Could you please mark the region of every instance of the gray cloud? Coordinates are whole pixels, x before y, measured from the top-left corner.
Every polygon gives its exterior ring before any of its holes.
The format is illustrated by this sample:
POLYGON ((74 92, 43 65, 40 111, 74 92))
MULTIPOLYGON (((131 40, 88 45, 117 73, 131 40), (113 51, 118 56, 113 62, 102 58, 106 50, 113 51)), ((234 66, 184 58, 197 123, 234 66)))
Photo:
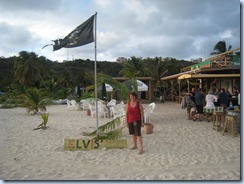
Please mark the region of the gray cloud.
POLYGON ((62 0, 44 0, 40 1, 34 0, 1 0, 0 9, 2 11, 6 11, 19 12, 28 11, 39 12, 54 11, 62 7, 60 6, 65 2, 62 0))
POLYGON ((42 46, 51 42, 51 40, 64 37, 71 31, 97 11, 97 44, 98 60, 108 60, 112 61, 121 56, 128 57, 132 56, 145 57, 152 57, 156 56, 169 57, 174 57, 178 59, 189 59, 195 57, 208 57, 214 46, 219 40, 224 40, 235 48, 240 46, 240 0, 170 0, 125 0, 121 1, 117 0, 100 0, 84 1, 74 0, 70 1, 64 0, 46 0, 42 1, 30 0, 26 0, 12 1, 2 0, 0 6, 1 13, 0 22, 1 39, 4 46, 0 47, 0 56, 7 57, 12 54, 16 55, 24 49, 30 50, 30 49, 53 60, 61 60, 70 58, 94 59, 94 44, 90 44, 85 46, 71 49, 63 49, 53 52, 51 48, 41 49, 42 46))
POLYGON ((21 48, 31 51, 32 47, 36 44, 35 43, 39 41, 39 39, 36 34, 29 31, 29 30, 22 26, 16 26, 10 25, 4 22, 3 22, 1 23, 0 24, 0 29, 2 33, 1 35, 0 33, 0 39, 2 43, 1 46, 0 51, 1 53, 10 52, 11 54, 15 54, 21 51, 18 49, 21 48))

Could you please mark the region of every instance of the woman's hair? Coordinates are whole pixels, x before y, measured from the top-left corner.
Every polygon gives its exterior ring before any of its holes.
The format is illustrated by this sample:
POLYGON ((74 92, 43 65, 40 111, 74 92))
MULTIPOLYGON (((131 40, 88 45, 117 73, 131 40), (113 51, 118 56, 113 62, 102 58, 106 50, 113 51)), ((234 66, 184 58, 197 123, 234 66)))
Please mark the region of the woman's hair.
POLYGON ((213 94, 213 91, 211 90, 209 90, 208 94, 213 94))
POLYGON ((129 95, 135 96, 136 100, 137 98, 137 93, 136 92, 132 92, 128 95, 131 96, 129 95))

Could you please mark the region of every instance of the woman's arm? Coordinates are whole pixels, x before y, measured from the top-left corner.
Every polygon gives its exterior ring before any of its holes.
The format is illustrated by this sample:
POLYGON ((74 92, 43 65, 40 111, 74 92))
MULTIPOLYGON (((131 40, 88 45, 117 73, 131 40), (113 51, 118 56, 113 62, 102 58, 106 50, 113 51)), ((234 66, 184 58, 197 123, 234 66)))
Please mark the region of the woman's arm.
POLYGON ((128 104, 127 102, 126 109, 126 124, 128 128, 128 104))
POLYGON ((144 111, 141 101, 140 104, 139 108, 140 107, 141 121, 143 127, 144 125, 144 111))

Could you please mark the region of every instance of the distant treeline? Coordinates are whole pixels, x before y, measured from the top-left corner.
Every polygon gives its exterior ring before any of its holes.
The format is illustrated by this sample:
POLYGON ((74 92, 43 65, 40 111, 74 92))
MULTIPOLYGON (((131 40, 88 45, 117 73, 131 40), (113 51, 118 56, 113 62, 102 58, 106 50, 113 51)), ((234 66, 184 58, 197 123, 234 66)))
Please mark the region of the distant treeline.
MULTIPOLYGON (((52 61, 47 59, 43 56, 38 56, 32 52, 23 51, 19 53, 19 56, 15 56, 7 58, 1 57, 0 60, 0 91, 6 92, 14 88, 14 86, 19 85, 26 87, 32 87, 41 88, 50 85, 47 83, 53 82, 53 83, 57 82, 61 83, 63 87, 76 87, 74 86, 85 87, 94 84, 94 61, 88 60, 76 59, 72 61, 68 61, 60 63, 56 61, 52 61)), ((133 65, 138 62, 142 64, 147 70, 138 72, 137 76, 150 77, 155 77, 151 75, 154 72, 147 72, 148 69, 153 70, 156 68, 155 63, 160 63, 161 70, 160 72, 168 71, 166 75, 171 75, 177 73, 179 73, 181 68, 194 64, 188 61, 182 60, 178 60, 174 58, 163 58, 159 57, 151 58, 138 58, 133 56, 124 63, 122 63, 103 61, 97 61, 97 73, 101 73, 113 77, 121 77, 124 75, 122 71, 126 69, 125 64, 131 63, 132 66, 128 67, 138 67, 133 65)))

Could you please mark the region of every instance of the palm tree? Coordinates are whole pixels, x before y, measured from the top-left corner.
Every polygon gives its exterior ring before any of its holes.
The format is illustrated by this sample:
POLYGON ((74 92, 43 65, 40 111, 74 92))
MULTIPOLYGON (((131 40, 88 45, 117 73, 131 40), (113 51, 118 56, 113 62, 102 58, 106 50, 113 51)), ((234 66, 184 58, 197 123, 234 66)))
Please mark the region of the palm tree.
POLYGON ((131 75, 134 75, 136 77, 143 76, 144 74, 145 68, 144 61, 143 63, 142 58, 137 58, 133 56, 128 61, 124 63, 123 68, 120 72, 120 74, 121 74, 125 77, 131 77, 131 75), (129 75, 129 76, 126 75, 130 74, 129 75))
POLYGON ((136 78, 136 73, 135 73, 131 70, 127 70, 129 71, 124 71, 123 73, 124 77, 128 78, 128 80, 123 83, 129 90, 129 91, 134 92, 136 92, 137 94, 138 90, 138 86, 136 78))
MULTIPOLYGON (((168 70, 166 68, 166 62, 163 62, 161 58, 156 57, 155 59, 147 58, 146 63, 146 70, 149 76, 152 77, 152 78, 155 83, 155 88, 158 89, 162 84, 160 83, 162 83, 161 79, 167 72, 168 74, 168 70)), ((161 92, 159 89, 160 95, 161 97, 161 92)))
POLYGON ((74 88, 75 86, 74 82, 71 75, 67 72, 63 72, 58 80, 59 83, 62 84, 63 87, 68 88, 74 88))
POLYGON ((62 91, 68 95, 72 94, 74 91, 75 87, 75 83, 70 73, 69 73, 65 71, 66 72, 63 72, 57 82, 60 84, 61 88, 62 91))
POLYGON ((226 43, 225 41, 220 41, 216 43, 214 47, 213 52, 210 53, 210 55, 216 55, 222 53, 223 53, 232 49, 232 47, 230 44, 227 50, 226 43))
POLYGON ((48 81, 44 81, 42 82, 45 87, 43 91, 43 93, 45 93, 48 97, 53 98, 55 98, 57 93, 61 88, 61 85, 53 78, 51 79, 46 80, 48 81))
POLYGON ((27 89, 24 96, 25 96, 26 100, 27 101, 23 104, 23 108, 24 107, 26 108, 28 113, 32 111, 33 111, 33 114, 35 114, 40 111, 46 111, 45 100, 43 100, 40 92, 37 88, 30 88, 28 89, 27 89))
POLYGON ((35 85, 41 84, 40 83, 43 78, 45 74, 45 70, 41 63, 40 63, 36 54, 32 52, 33 53, 29 53, 22 51, 24 52, 20 52, 20 57, 15 61, 14 68, 14 73, 16 78, 20 83, 20 84, 28 86, 34 86, 39 87, 35 85))
POLYGON ((143 60, 142 62, 142 58, 137 58, 133 56, 128 61, 124 63, 123 68, 120 72, 124 77, 128 78, 129 82, 128 80, 129 85, 132 85, 132 89, 130 90, 137 92, 138 90, 137 82, 135 77, 144 76, 145 72, 145 66, 143 60))

